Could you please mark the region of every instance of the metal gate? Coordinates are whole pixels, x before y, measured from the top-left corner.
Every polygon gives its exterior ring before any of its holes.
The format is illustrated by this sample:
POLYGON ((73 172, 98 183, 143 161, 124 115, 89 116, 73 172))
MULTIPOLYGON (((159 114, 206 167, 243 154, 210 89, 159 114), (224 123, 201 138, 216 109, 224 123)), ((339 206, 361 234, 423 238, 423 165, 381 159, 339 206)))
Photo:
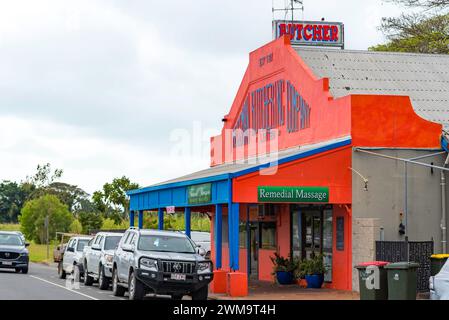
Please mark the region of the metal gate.
POLYGON ((430 257, 434 251, 434 241, 407 241, 376 241, 376 260, 383 261, 393 262, 410 261, 419 263, 420 265, 417 271, 417 288, 419 292, 424 292, 429 291, 428 282, 430 275, 430 257))

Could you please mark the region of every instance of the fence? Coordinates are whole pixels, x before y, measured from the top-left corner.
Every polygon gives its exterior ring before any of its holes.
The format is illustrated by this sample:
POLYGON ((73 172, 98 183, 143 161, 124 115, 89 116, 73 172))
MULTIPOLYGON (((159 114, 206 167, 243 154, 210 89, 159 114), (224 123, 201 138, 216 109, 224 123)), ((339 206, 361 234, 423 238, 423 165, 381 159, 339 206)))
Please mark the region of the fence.
POLYGON ((428 283, 430 275, 430 257, 434 251, 434 241, 408 241, 407 239, 404 241, 376 241, 376 260, 392 262, 411 261, 419 263, 420 265, 417 271, 417 288, 419 292, 424 292, 429 291, 428 283))

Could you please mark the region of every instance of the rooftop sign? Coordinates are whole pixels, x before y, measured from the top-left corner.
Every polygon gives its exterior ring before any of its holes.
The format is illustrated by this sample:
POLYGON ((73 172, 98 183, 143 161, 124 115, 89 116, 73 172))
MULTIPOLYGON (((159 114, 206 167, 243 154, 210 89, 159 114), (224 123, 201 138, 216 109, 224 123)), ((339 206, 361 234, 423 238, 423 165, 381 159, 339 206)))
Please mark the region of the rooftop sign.
POLYGON ((343 23, 336 22, 316 21, 293 21, 275 20, 273 23, 273 37, 276 39, 284 35, 290 35, 291 45, 309 46, 327 46, 344 48, 344 27, 343 23))

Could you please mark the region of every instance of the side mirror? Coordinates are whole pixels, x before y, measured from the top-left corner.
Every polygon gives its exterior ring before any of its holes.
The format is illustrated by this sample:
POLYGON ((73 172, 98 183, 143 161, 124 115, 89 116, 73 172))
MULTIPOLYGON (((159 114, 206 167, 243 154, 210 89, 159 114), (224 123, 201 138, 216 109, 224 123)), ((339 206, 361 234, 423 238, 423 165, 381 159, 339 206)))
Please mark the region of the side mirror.
POLYGON ((25 247, 29 247, 30 245, 30 243, 26 242, 25 245, 25 247))
POLYGON ((127 245, 122 245, 122 250, 128 252, 134 252, 134 249, 132 245, 126 244, 127 245))
POLYGON ((72 247, 67 247, 66 251, 69 252, 75 252, 75 249, 72 247))
POLYGON ((205 256, 206 254, 206 250, 203 248, 199 246, 197 246, 197 250, 196 248, 198 254, 202 256, 205 256))

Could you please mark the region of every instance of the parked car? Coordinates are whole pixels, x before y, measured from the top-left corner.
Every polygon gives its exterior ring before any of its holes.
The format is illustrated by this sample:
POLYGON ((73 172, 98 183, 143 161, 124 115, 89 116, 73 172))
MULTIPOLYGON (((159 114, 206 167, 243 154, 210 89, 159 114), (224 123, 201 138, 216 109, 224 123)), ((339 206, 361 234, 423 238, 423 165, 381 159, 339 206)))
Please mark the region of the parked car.
POLYGON ((205 300, 208 296, 208 285, 213 279, 213 266, 211 261, 204 258, 205 250, 197 247, 191 239, 181 232, 136 229, 130 228, 124 234, 114 255, 113 262, 112 280, 113 294, 122 297, 127 289, 129 294, 129 299, 134 300, 142 299, 148 293, 170 295, 174 299, 180 299, 185 295, 191 295, 193 300, 205 300))
POLYGON ((13 231, 14 232, 0 231, 0 269, 13 269, 17 272, 28 273, 29 267, 29 253, 27 247, 30 245, 24 241, 24 237, 13 231))
POLYGON ((431 276, 429 280, 430 296, 432 300, 449 300, 449 258, 441 269, 439 273, 434 276, 431 276))
POLYGON ((195 231, 191 231, 191 238, 195 243, 206 251, 206 256, 205 254, 206 259, 210 259, 211 249, 211 234, 208 232, 195 231))
POLYGON ((53 251, 53 258, 54 262, 58 263, 62 261, 64 252, 67 245, 67 241, 64 240, 68 240, 72 237, 77 236, 83 236, 78 234, 60 232, 56 232, 56 234, 57 238, 61 237, 60 238, 59 244, 57 245, 53 251))
POLYGON ((73 274, 74 280, 79 282, 83 274, 83 249, 93 237, 91 236, 75 236, 70 239, 64 251, 63 258, 58 264, 58 274, 60 279, 65 279, 67 274, 73 274))
POLYGON ((117 247, 119 242, 123 235, 123 233, 100 232, 84 247, 83 258, 83 270, 84 284, 88 286, 92 285, 94 281, 98 281, 100 290, 104 290, 108 289, 112 275, 112 265, 114 252, 117 247))

